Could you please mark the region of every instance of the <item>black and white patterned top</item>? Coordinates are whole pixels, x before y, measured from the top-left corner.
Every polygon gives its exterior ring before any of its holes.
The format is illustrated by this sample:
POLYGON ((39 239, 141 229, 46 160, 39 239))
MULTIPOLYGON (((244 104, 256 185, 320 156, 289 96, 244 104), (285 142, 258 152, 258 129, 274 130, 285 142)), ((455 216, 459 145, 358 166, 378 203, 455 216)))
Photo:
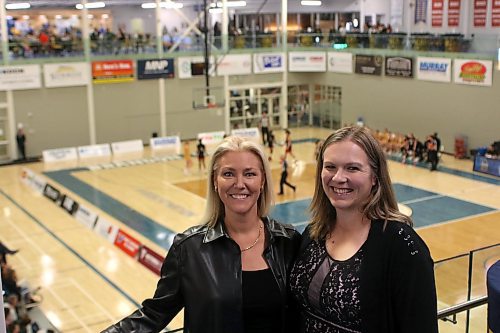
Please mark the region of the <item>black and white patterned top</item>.
POLYGON ((327 253, 324 241, 312 241, 307 247, 304 252, 296 262, 292 270, 290 278, 290 287, 292 294, 300 305, 304 316, 304 332, 309 333, 359 333, 361 329, 359 289, 360 270, 363 257, 363 246, 350 258, 344 261, 333 260, 327 253))

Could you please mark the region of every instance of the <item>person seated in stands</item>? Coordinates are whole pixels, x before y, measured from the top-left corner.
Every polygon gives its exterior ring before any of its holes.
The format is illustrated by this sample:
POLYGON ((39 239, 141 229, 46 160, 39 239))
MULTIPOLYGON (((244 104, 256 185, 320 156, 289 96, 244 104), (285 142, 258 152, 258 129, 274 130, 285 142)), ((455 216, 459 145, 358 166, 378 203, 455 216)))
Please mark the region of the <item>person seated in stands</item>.
POLYGON ((486 150, 485 157, 492 159, 498 159, 500 155, 500 141, 496 141, 496 142, 488 146, 486 150))
POLYGON ((401 146, 402 158, 402 163, 404 164, 408 158, 413 159, 413 162, 416 163, 416 157, 417 141, 413 133, 410 133, 410 134, 404 137, 404 140, 402 148, 401 146))

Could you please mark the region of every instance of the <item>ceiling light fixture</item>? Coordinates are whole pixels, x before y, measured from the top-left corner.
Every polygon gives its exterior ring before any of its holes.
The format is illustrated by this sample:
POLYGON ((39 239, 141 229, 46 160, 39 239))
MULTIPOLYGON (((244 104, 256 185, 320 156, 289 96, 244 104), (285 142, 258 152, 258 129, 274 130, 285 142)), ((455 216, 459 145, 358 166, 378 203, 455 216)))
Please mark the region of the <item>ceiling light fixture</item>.
MULTIPOLYGON (((93 3, 88 3, 84 6, 88 9, 104 8, 105 7, 105 3, 103 2, 91 2, 93 3)), ((83 5, 81 4, 77 4, 76 7, 78 9, 83 9, 83 5)))
MULTIPOLYGON (((170 2, 161 2, 160 4, 160 8, 170 9, 174 9, 175 8, 179 9, 183 8, 183 4, 181 3, 176 3, 172 1, 168 1, 170 2)), ((146 9, 155 9, 156 7, 156 3, 149 2, 151 3, 145 3, 141 4, 141 8, 146 9)))
POLYGON ((6 9, 10 10, 23 9, 29 9, 31 7, 29 3, 10 3, 12 4, 7 4, 5 5, 6 9))
POLYGON ((301 0, 301 5, 304 6, 320 6, 322 5, 322 1, 320 0, 301 0))

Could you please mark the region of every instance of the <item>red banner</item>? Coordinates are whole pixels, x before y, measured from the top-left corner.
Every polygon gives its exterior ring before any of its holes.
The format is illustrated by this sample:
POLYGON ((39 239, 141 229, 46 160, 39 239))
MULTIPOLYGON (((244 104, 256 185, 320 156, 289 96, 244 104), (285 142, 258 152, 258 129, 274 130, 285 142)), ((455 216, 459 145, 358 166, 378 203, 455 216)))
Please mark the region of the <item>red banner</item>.
POLYGON ((460 10, 461 4, 460 0, 448 0, 448 26, 451 27, 458 27, 460 24, 460 10))
POLYGON ((485 27, 486 25, 487 8, 488 0, 474 0, 473 17, 473 23, 474 27, 485 27))
POLYGON ((142 246, 140 250, 139 258, 139 262, 152 271, 158 275, 160 275, 161 271, 161 269, 164 259, 164 257, 157 253, 152 250, 146 246, 142 246))
POLYGON ((500 0, 492 0, 492 10, 491 23, 492 27, 500 27, 500 0))
POLYGON ((443 21, 444 0, 432 0, 431 15, 432 27, 442 27, 443 21))
POLYGON ((134 81, 134 69, 132 60, 111 60, 109 61, 96 61, 92 62, 92 75, 94 83, 102 83, 125 82, 134 81))
POLYGON ((134 258, 136 257, 139 251, 141 243, 134 238, 123 231, 121 230, 120 229, 116 237, 114 244, 127 254, 134 258))

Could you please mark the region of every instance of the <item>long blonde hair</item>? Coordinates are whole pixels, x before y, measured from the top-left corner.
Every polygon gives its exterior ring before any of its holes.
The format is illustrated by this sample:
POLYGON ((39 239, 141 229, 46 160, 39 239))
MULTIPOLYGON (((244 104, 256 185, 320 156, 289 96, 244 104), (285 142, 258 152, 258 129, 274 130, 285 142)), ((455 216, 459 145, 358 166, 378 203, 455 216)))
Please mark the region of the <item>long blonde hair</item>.
POLYGON ((261 146, 245 138, 234 136, 229 136, 218 146, 213 154, 210 164, 207 188, 207 199, 204 217, 202 223, 206 223, 208 226, 213 227, 221 217, 225 215, 224 205, 215 189, 214 181, 219 165, 218 163, 221 157, 228 152, 250 152, 257 156, 261 162, 263 175, 265 179, 262 190, 257 202, 258 216, 261 217, 266 216, 274 202, 274 197, 273 186, 270 167, 264 152, 261 146))
POLYGON ((323 167, 325 149, 333 144, 344 141, 351 141, 360 147, 367 155, 372 172, 376 179, 376 184, 372 187, 370 197, 362 212, 365 217, 371 220, 381 219, 386 221, 391 220, 401 222, 409 225, 413 225, 411 218, 399 212, 391 181, 385 156, 383 151, 378 143, 367 128, 361 127, 353 126, 339 129, 330 135, 325 141, 318 156, 316 174, 316 178, 314 194, 310 207, 311 216, 310 229, 310 237, 316 240, 324 239, 333 226, 336 222, 336 211, 323 189, 321 175, 323 167))

